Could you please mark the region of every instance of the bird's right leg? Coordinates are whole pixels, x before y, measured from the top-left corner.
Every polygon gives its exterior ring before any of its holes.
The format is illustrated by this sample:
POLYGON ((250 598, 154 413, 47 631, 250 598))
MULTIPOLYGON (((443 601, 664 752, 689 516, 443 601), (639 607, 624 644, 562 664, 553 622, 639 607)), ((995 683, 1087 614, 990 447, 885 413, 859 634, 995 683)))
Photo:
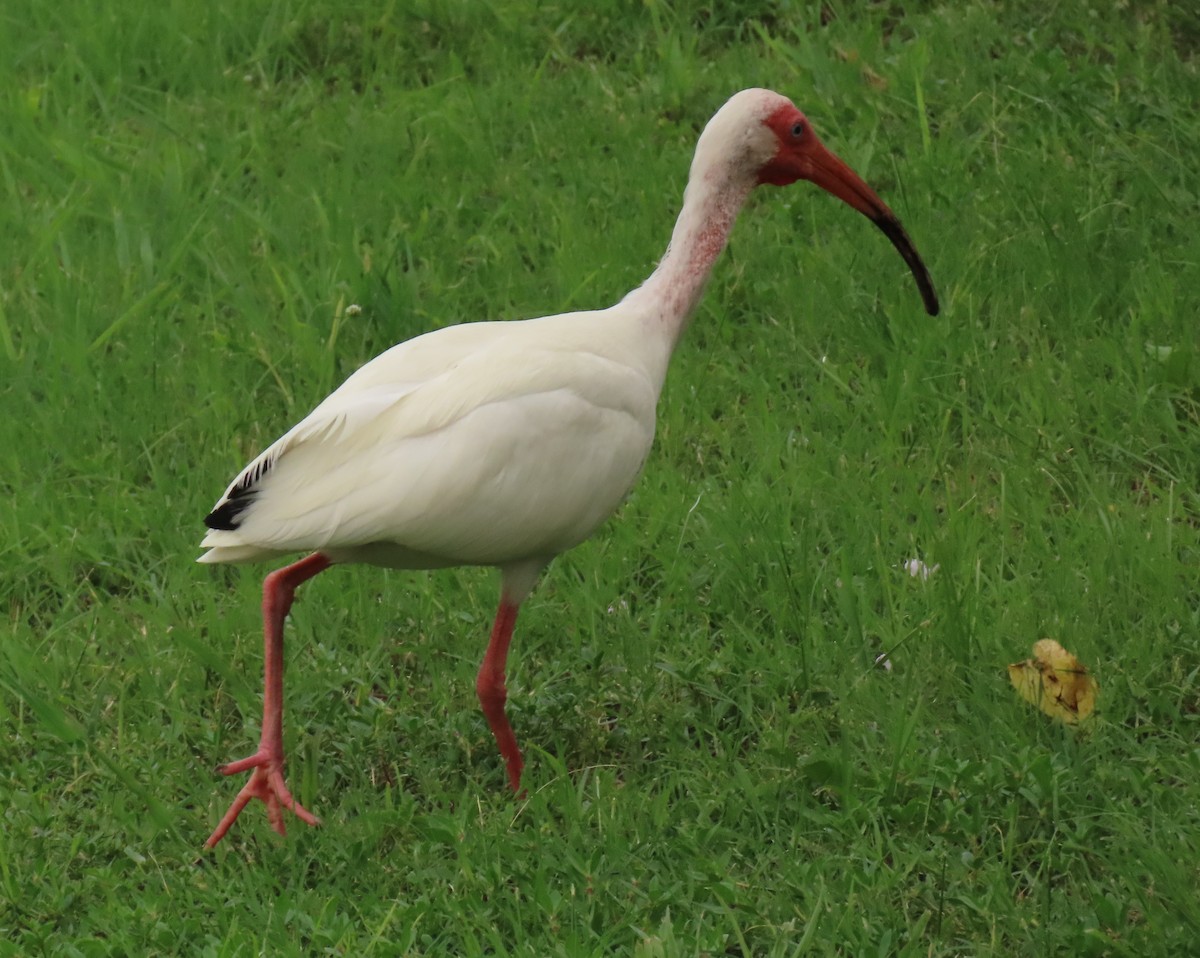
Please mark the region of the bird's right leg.
POLYGON ((515 792, 519 792, 523 761, 518 745, 505 711, 507 692, 505 680, 507 654, 520 605, 506 596, 501 599, 487 649, 477 677, 476 689, 480 703, 506 764, 510 785, 515 792))
POLYGON ((288 809, 308 824, 315 825, 319 821, 292 797, 283 779, 284 755, 282 729, 283 699, 283 637, 284 623, 298 586, 330 566, 333 562, 319 552, 268 575, 264 581, 263 598, 264 644, 264 691, 263 720, 259 748, 252 756, 224 765, 220 770, 226 776, 252 769, 251 776, 205 844, 206 849, 216 846, 246 805, 255 797, 264 801, 272 827, 281 835, 285 833, 283 809, 288 809))

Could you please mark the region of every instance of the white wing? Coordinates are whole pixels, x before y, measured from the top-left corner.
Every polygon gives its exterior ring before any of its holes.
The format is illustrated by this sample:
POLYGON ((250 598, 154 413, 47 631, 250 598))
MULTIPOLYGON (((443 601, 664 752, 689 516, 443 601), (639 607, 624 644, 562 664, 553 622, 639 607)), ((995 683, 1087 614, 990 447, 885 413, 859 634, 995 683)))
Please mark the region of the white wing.
POLYGON ((631 338, 612 328, 617 320, 603 311, 514 323, 481 323, 448 328, 394 347, 360 369, 301 422, 244 469, 213 510, 217 527, 204 538, 204 562, 239 561, 276 553, 320 549, 334 557, 407 567, 503 563, 531 557, 549 558, 585 539, 619 504, 636 479, 653 440, 655 407, 664 369, 651 368, 619 346, 631 338))

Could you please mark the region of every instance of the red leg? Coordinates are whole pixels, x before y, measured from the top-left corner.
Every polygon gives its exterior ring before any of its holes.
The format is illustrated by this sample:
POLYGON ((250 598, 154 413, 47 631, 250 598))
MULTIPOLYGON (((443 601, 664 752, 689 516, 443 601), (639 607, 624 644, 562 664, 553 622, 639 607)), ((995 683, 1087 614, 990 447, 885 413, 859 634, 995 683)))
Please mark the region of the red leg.
POLYGON ((281 835, 285 834, 283 809, 287 809, 312 826, 319 821, 294 800, 286 786, 283 776, 284 756, 282 730, 283 700, 283 637, 284 623, 298 586, 330 566, 331 560, 319 552, 268 575, 264 581, 263 598, 264 642, 264 692, 263 719, 259 748, 253 755, 221 767, 222 774, 229 775, 252 769, 251 776, 205 844, 206 849, 216 846, 246 805, 255 797, 264 801, 272 827, 281 835))
POLYGON ((505 682, 506 659, 518 611, 519 605, 502 598, 492 630, 488 647, 478 674, 476 688, 478 697, 505 762, 512 790, 519 792, 523 761, 516 739, 505 713, 507 694, 505 682))

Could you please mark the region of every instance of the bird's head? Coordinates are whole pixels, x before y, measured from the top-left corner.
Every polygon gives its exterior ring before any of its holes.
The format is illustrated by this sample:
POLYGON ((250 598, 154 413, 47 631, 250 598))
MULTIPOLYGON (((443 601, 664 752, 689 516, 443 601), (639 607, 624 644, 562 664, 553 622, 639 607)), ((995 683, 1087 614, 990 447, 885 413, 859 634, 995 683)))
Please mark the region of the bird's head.
POLYGON ((878 226, 901 254, 914 276, 929 314, 936 315, 940 309, 929 273, 898 218, 871 188, 843 161, 823 144, 803 113, 786 97, 768 90, 752 89, 735 94, 710 121, 697 152, 698 159, 706 138, 714 149, 723 148, 733 154, 732 162, 753 176, 756 185, 787 186, 799 180, 808 180, 863 214, 878 226))

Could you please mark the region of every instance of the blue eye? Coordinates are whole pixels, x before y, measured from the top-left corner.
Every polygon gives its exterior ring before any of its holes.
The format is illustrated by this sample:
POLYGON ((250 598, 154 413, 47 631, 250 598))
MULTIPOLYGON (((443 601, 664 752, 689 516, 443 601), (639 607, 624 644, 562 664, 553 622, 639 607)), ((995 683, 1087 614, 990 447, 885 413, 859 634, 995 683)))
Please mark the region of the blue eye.
POLYGON ((798 138, 804 133, 804 125, 801 121, 794 124, 791 130, 791 134, 793 138, 798 138))

